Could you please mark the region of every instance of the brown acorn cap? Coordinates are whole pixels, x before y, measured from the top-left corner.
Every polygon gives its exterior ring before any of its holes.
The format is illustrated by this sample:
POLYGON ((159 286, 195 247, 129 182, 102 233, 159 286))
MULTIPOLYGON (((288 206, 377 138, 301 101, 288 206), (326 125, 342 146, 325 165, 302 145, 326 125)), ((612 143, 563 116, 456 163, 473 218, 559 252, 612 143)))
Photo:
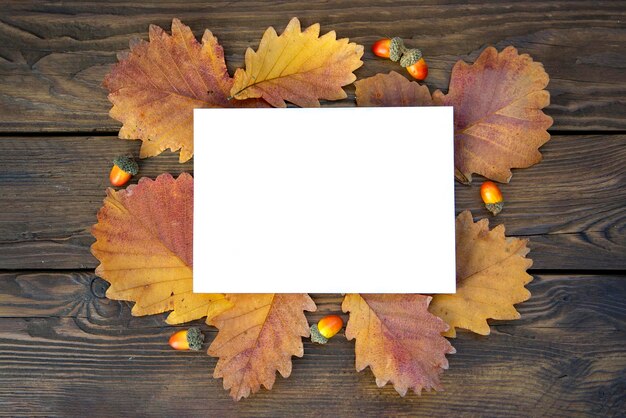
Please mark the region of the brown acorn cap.
POLYGON ((408 67, 414 64, 422 58, 422 54, 421 50, 417 49, 410 49, 405 52, 400 60, 400 65, 403 67, 408 67))
POLYGON ((116 157, 113 161, 114 166, 115 165, 125 172, 133 175, 137 175, 139 167, 137 163, 132 156, 126 155, 116 157))
POLYGON ((402 55, 406 50, 402 39, 398 37, 393 37, 390 42, 390 57, 389 57, 391 61, 396 62, 400 59, 402 55))

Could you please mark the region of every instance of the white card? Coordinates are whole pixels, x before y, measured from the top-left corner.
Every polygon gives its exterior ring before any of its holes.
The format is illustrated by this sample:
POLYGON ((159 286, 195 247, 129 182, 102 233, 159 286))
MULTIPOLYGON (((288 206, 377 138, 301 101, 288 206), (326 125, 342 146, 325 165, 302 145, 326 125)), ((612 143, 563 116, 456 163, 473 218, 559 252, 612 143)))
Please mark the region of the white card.
POLYGON ((193 291, 201 293, 455 293, 455 234, 453 136, 453 109, 449 107, 374 108, 194 109, 194 242, 193 291))

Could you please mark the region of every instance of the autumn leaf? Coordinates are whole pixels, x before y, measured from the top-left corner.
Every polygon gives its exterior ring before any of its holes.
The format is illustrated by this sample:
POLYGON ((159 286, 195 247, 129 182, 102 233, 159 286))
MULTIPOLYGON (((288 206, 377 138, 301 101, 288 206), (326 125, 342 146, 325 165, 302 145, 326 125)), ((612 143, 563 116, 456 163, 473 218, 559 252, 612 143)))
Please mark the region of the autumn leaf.
POLYGON ((554 122, 540 110, 549 105, 549 93, 544 89, 550 80, 541 63, 534 62, 528 54, 519 54, 515 47, 508 47, 499 53, 492 46, 484 50, 472 66, 462 61, 457 62, 452 71, 448 93, 444 95, 440 90, 432 94, 436 105, 454 106, 455 132, 455 157, 456 177, 460 182, 471 183, 473 172, 500 182, 509 182, 512 175, 511 168, 525 168, 537 163, 542 159, 538 148, 548 141, 550 136, 547 130, 554 122))
POLYGON ((149 41, 132 41, 130 51, 118 55, 119 61, 105 78, 103 84, 110 91, 109 100, 114 104, 109 115, 123 123, 118 137, 125 139, 139 139, 143 141, 140 154, 142 158, 157 155, 168 148, 174 151, 180 150, 180 162, 185 162, 193 156, 193 108, 230 107, 268 107, 266 103, 258 100, 240 101, 227 100, 233 81, 227 72, 223 49, 209 30, 204 31, 201 45, 195 38, 189 27, 174 18, 171 37, 158 26, 151 25, 149 31, 149 41))
POLYGON ((299 19, 293 18, 279 37, 273 27, 268 28, 264 34, 256 52, 248 48, 245 55, 245 69, 237 69, 234 75, 234 83, 231 89, 231 96, 237 99, 262 98, 275 107, 286 107, 286 100, 301 107, 320 107, 319 99, 338 100, 347 97, 342 87, 353 82, 356 78, 352 72, 362 65, 363 46, 352 43, 347 39, 336 39, 336 33, 332 31, 320 37, 320 24, 313 24, 302 33, 299 19))
POLYGON ((214 324, 219 329, 219 333, 209 348, 208 353, 219 358, 214 373, 214 378, 224 378, 224 388, 229 389, 233 399, 238 400, 258 391, 262 385, 268 389, 272 388, 277 370, 284 377, 290 376, 292 367, 291 356, 303 357, 302 337, 309 337, 309 326, 303 311, 315 311, 316 305, 307 294, 269 294, 228 294, 227 298, 232 303, 233 307, 214 318, 214 324))
POLYGON ((95 273, 111 284, 107 292, 107 298, 136 302, 132 310, 133 315, 141 316, 171 311, 166 323, 175 324, 186 322, 207 316, 207 324, 213 317, 232 305, 222 294, 192 294, 193 178, 184 172, 176 180, 169 174, 160 175, 155 181, 143 177, 138 184, 119 191, 108 189, 104 204, 98 214, 98 223, 91 229, 96 241, 91 248, 92 253, 100 262, 95 273))
POLYGON ((381 387, 391 382, 398 393, 403 397, 410 388, 420 395, 422 389, 429 391, 430 389, 441 390, 440 377, 444 369, 448 369, 448 362, 445 355, 455 353, 455 348, 440 334, 449 328, 440 318, 430 314, 427 309, 432 297, 416 294, 347 294, 341 306, 344 312, 351 312, 346 329, 347 340, 356 339, 356 368, 358 372, 369 366, 376 378, 377 385, 381 387))
POLYGON ((474 172, 499 182, 508 182, 512 175, 511 168, 526 168, 542 160, 538 148, 550 139, 547 129, 552 125, 552 119, 541 110, 549 104, 549 94, 545 89, 549 79, 541 64, 533 61, 527 54, 519 55, 515 48, 509 46, 500 53, 491 47, 486 49, 472 66, 460 61, 453 67, 448 95, 436 90, 430 99, 427 87, 408 80, 397 73, 381 74, 355 82, 357 106, 420 106, 443 105, 454 107, 455 121, 455 175, 462 183, 470 183, 474 172))
POLYGON ((503 320, 519 319, 520 315, 513 306, 530 298, 530 293, 525 287, 533 278, 525 272, 532 264, 532 260, 525 257, 529 250, 527 246, 528 240, 506 237, 504 225, 498 225, 490 231, 487 218, 474 223, 471 212, 465 211, 456 218, 456 252, 457 290, 455 294, 435 294, 429 310, 450 325, 450 329, 444 335, 451 337, 456 337, 455 328, 463 328, 485 336, 490 333, 487 318, 503 320))
POLYGON ((433 102, 429 91, 427 87, 416 82, 411 82, 397 72, 392 71, 387 74, 380 74, 364 79, 355 82, 356 90, 355 94, 358 106, 371 107, 415 106, 432 106, 433 102))

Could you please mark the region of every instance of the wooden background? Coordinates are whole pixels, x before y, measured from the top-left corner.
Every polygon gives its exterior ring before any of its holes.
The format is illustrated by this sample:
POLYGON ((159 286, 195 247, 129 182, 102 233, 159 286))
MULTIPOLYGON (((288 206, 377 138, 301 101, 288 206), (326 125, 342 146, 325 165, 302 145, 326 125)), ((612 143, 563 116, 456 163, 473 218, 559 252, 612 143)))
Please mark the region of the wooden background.
MULTIPOLYGON (((626 1, 302 1, 168 1, 160 2, 92 1, 1 1, 0 17, 0 415, 150 416, 381 416, 385 415, 466 416, 624 416, 626 409, 626 32, 626 1), (120 124, 107 116, 110 105, 100 84, 119 51, 127 48, 130 37, 146 37, 150 22, 168 28, 172 18, 179 17, 198 34, 209 27, 224 46, 230 71, 242 64, 245 47, 256 47, 264 30, 271 25, 281 30, 294 15, 307 25, 320 21, 323 31, 333 30, 366 46, 365 65, 356 72, 359 78, 398 68, 393 63, 374 58, 367 48, 381 36, 399 36, 423 50, 430 66, 429 87, 446 89, 451 67, 458 58, 472 61, 486 45, 513 45, 543 63, 550 77, 552 140, 542 148, 545 161, 527 170, 515 170, 511 183, 502 187, 507 201, 505 211, 492 222, 505 224, 509 235, 530 237, 535 280, 528 286, 534 297, 519 306, 522 320, 493 322, 491 336, 483 337, 462 332, 453 343, 459 353, 449 356, 451 366, 442 379, 447 391, 400 398, 391 387, 377 388, 370 370, 355 373, 353 343, 337 336, 325 347, 305 342, 305 358, 295 360, 290 379, 278 378, 274 387, 235 404, 211 374, 216 361, 203 353, 174 353, 165 342, 174 329, 164 325, 164 316, 131 318, 128 304, 105 299, 106 283, 93 274, 97 261, 90 255, 90 228, 103 199, 112 158, 122 152, 138 152, 140 142, 115 140, 120 124)), ((141 162, 141 175, 154 177, 163 172, 192 171, 192 163, 178 165, 176 155, 167 154, 141 162)), ((487 217, 478 196, 479 177, 473 187, 457 186, 457 212, 470 208, 476 217, 487 217)), ((319 308, 309 321, 339 310, 340 295, 313 295, 319 308)), ((354 87, 347 87, 349 98, 335 106, 353 106, 354 87)), ((215 332, 202 324, 212 341, 215 332)))

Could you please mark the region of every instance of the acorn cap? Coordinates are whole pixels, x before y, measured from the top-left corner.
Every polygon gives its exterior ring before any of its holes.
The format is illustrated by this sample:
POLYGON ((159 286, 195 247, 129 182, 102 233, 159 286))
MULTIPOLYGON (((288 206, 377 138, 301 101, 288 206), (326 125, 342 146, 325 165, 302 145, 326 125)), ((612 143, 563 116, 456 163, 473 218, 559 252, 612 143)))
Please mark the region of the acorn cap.
POLYGON ((113 164, 115 165, 125 172, 133 175, 137 175, 139 167, 137 163, 132 156, 123 155, 117 157, 113 160, 113 164))
POLYGON ((504 202, 498 202, 494 203, 486 203, 485 206, 487 210, 491 212, 494 216, 500 213, 502 210, 504 206, 504 202))
POLYGON ((400 59, 402 55, 406 50, 402 39, 398 37, 393 37, 390 42, 390 55, 389 57, 391 61, 396 62, 400 59))
POLYGON ((190 350, 198 351, 202 349, 202 345, 204 341, 204 335, 199 328, 195 327, 190 327, 187 332, 187 341, 189 345, 190 350))
POLYGON ((414 64, 422 58, 422 52, 418 49, 410 49, 405 52, 400 60, 400 65, 403 67, 408 67, 414 64))

